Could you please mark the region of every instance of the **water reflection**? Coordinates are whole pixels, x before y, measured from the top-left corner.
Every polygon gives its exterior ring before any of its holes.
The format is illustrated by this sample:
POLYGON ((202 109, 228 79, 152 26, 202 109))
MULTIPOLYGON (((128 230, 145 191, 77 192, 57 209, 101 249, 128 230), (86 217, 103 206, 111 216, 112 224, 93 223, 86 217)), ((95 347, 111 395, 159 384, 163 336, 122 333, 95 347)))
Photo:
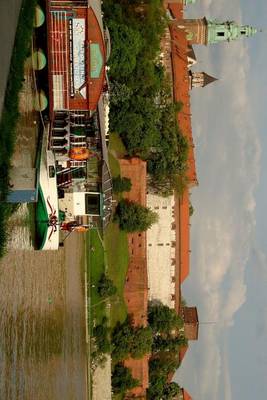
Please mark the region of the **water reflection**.
POLYGON ((12 251, 0 262, 0 400, 81 400, 86 399, 86 361, 84 293, 81 275, 81 258, 83 251, 83 242, 81 237, 73 235, 69 240, 67 247, 56 252, 12 251))

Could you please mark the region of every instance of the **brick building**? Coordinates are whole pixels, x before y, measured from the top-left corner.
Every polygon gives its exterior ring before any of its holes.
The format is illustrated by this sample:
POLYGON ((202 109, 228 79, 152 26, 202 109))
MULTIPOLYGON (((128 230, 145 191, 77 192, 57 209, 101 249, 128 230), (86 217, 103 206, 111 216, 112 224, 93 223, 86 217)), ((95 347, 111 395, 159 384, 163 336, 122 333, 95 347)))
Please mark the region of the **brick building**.
MULTIPOLYGON (((126 279, 124 293, 125 302, 129 313, 131 315, 134 326, 147 326, 148 289, 147 276, 146 238, 146 232, 128 233, 129 263, 126 279)), ((138 158, 133 158, 129 160, 124 159, 120 160, 120 164, 122 176, 130 178, 132 185, 130 192, 125 193, 125 198, 137 202, 146 207, 146 182, 147 178, 146 167, 146 163, 138 158)), ((132 390, 128 394, 127 398, 145 398, 147 389, 149 385, 149 366, 148 368, 149 355, 145 355, 142 359, 138 360, 130 358, 124 362, 124 365, 130 369, 133 377, 139 380, 140 385, 132 390)))

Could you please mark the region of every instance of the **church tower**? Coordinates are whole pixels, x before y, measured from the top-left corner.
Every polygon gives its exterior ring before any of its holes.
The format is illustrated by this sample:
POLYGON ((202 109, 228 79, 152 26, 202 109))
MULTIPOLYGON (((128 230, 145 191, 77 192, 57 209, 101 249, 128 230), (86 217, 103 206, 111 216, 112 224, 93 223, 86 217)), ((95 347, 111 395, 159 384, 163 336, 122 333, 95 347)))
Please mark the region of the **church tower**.
POLYGON ((191 84, 191 89, 194 88, 204 87, 213 82, 217 81, 218 79, 213 77, 209 75, 204 72, 195 72, 189 71, 189 75, 191 84))
POLYGON ((205 44, 203 45, 215 44, 223 41, 227 41, 229 42, 244 37, 250 37, 257 33, 257 29, 247 25, 243 26, 238 25, 236 22, 232 21, 220 22, 216 20, 207 20, 205 17, 201 19, 184 19, 171 21, 175 26, 180 29, 184 29, 187 33, 187 38, 190 44, 205 44))

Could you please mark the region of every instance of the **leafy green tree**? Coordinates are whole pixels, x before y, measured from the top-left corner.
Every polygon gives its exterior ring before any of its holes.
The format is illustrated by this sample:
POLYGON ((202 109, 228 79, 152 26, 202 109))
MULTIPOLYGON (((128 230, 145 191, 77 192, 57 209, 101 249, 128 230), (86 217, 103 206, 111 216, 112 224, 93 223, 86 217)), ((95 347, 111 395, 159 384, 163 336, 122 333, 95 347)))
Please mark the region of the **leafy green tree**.
POLYGON ((150 228, 153 224, 157 222, 158 218, 158 215, 150 209, 139 204, 128 200, 121 200, 118 205, 116 210, 115 219, 119 224, 120 228, 128 232, 138 232, 145 231, 150 228))
POLYGON ((162 35, 167 25, 166 14, 161 0, 134 0, 130 2, 126 0, 119 0, 116 4, 111 0, 106 0, 104 5, 106 20, 110 30, 113 50, 110 60, 110 78, 112 91, 110 106, 110 130, 119 133, 130 156, 137 155, 148 162, 148 171, 150 175, 149 185, 155 191, 163 195, 171 195, 175 190, 178 194, 182 194, 187 184, 187 176, 189 145, 185 136, 180 132, 177 122, 177 113, 181 111, 182 105, 173 102, 171 87, 164 68, 159 62, 160 43, 162 35), (126 40, 131 35, 131 41, 126 40))
POLYGON ((164 352, 173 352, 171 353, 179 352, 182 346, 183 347, 187 345, 187 341, 184 337, 167 335, 168 336, 162 336, 158 335, 160 336, 155 336, 154 339, 153 343, 152 350, 153 353, 164 352))
POLYGON ((110 353, 111 349, 110 332, 110 330, 107 325, 107 319, 103 317, 101 324, 97 325, 93 328, 93 336, 94 344, 96 348, 92 353, 92 357, 96 359, 102 354, 110 353))
POLYGON ((172 400, 179 394, 181 389, 180 388, 178 384, 174 382, 169 383, 165 384, 162 396, 162 400, 172 400))
POLYGON ((113 188, 114 193, 127 192, 129 192, 130 191, 132 186, 131 181, 129 178, 117 176, 118 177, 113 178, 112 182, 113 188))
POLYGON ((136 59, 137 55, 140 51, 143 44, 142 36, 139 32, 131 27, 121 23, 116 22, 112 19, 108 24, 112 39, 112 52, 109 60, 110 72, 110 77, 120 77, 124 78, 130 75, 134 69, 136 65, 136 59))
POLYGON ((116 81, 114 81, 110 83, 110 89, 109 93, 110 105, 114 107, 118 106, 120 108, 122 103, 128 102, 133 93, 133 90, 125 83, 120 83, 116 81))
POLYGON ((138 327, 134 328, 131 323, 128 317, 124 323, 118 323, 114 329, 112 333, 112 344, 113 348, 112 355, 113 359, 118 361, 126 359, 130 356, 137 359, 141 358, 145 354, 150 353, 153 340, 152 335, 152 331, 150 327, 138 327))
POLYGON ((184 324, 182 318, 177 314, 175 310, 159 302, 157 303, 150 303, 148 310, 148 320, 149 324, 152 329, 154 334, 163 333, 167 334, 174 330, 178 331, 184 324))
POLYGON ((131 372, 128 368, 124 367, 123 364, 119 363, 120 364, 116 364, 112 373, 112 388, 115 394, 116 393, 125 393, 126 391, 138 386, 140 383, 138 380, 133 378, 131 372))
POLYGON ((147 328, 139 327, 141 328, 136 328, 134 331, 134 339, 131 346, 131 350, 130 348, 132 358, 138 359, 142 358, 144 354, 150 353, 152 347, 153 339, 152 335, 152 331, 150 327, 145 327, 147 328))
POLYGON ((149 387, 147 392, 147 396, 149 400, 162 400, 162 397, 166 381, 166 378, 163 374, 156 377, 150 377, 149 387))

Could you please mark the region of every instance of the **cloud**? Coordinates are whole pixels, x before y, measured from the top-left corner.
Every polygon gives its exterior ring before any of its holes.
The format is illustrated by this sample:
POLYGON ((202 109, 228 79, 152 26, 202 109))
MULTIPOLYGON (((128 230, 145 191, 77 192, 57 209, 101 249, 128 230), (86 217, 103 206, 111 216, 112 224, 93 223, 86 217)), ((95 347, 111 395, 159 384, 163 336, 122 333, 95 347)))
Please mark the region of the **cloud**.
MULTIPOLYGON (((191 273, 189 281, 185 285, 186 297, 195 301, 199 309, 201 339, 199 344, 194 345, 179 374, 179 378, 198 400, 231 399, 231 379, 229 374, 228 361, 225 354, 224 336, 235 323, 235 315, 246 300, 245 268, 250 254, 256 222, 255 215, 255 190, 259 182, 261 153, 259 139, 250 104, 250 98, 247 87, 247 82, 250 70, 250 60, 246 41, 227 43, 205 49, 196 48, 198 59, 205 60, 205 65, 201 64, 201 68, 222 78, 219 82, 204 89, 195 89, 192 95, 193 109, 193 134, 196 146, 197 169, 200 186, 192 192, 192 200, 195 210, 192 222, 192 244, 191 273), (225 391, 220 390, 223 382, 227 384, 225 391), (193 385, 191 381, 192 373, 196 377, 193 385), (207 328, 209 322, 214 325, 207 328)), ((226 11, 241 21, 242 17, 239 1, 227 1, 216 2, 204 1, 199 15, 215 15, 222 18, 226 11)))

